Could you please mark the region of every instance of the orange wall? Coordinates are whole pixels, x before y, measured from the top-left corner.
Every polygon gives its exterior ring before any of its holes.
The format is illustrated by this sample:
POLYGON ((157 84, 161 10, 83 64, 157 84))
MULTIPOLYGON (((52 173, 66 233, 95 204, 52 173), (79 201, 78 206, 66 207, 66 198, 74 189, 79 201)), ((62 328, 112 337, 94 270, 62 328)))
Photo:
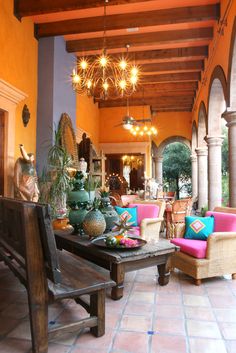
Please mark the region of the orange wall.
POLYGON ((20 154, 18 145, 23 142, 27 150, 27 151, 35 153, 36 149, 36 123, 37 101, 37 67, 38 45, 37 41, 34 37, 34 27, 32 21, 29 19, 22 19, 22 22, 18 21, 13 14, 13 0, 1 0, 0 23, 0 46, 1 50, 0 59, 0 78, 4 80, 28 95, 26 99, 18 105, 16 112, 16 124, 15 128, 16 133, 15 144, 15 158, 17 158, 20 154), (31 114, 31 117, 27 128, 24 127, 22 121, 21 114, 24 104, 27 104, 31 114))
POLYGON ((93 102, 93 98, 90 98, 84 95, 82 96, 77 95, 76 106, 76 126, 84 130, 89 134, 93 144, 98 147, 99 141, 99 114, 98 103, 94 104, 93 102))
MULTIPOLYGON (((121 142, 130 142, 143 141, 147 141, 147 138, 145 139, 141 137, 134 137, 130 132, 126 130, 121 126, 115 127, 122 122, 123 116, 127 115, 127 107, 115 107, 113 108, 104 108, 100 109, 100 130, 99 139, 101 143, 116 142, 116 143, 121 142)), ((150 117, 150 110, 149 106, 144 106, 144 113, 142 106, 131 106, 129 109, 129 114, 136 119, 141 119, 144 115, 145 119, 150 117)))
MULTIPOLYGON (((177 113, 169 112, 159 112, 153 116, 152 123, 156 127, 158 131, 158 135, 154 139, 158 146, 162 141, 171 136, 182 136, 188 139, 192 138, 191 137, 191 129, 192 113, 188 112, 175 112, 177 113)), ((126 113, 126 107, 122 107, 120 108, 104 108, 100 109, 100 143, 115 142, 126 142, 147 141, 147 139, 140 137, 135 137, 129 132, 125 130, 122 126, 118 127, 114 127, 121 122, 126 113)), ((131 106, 130 109, 130 115, 137 119, 143 117, 143 107, 131 106)), ((145 106, 144 117, 150 117, 150 111, 149 106, 145 106)))
MULTIPOLYGON (((217 33, 217 25, 214 32, 215 38, 219 37, 218 38, 217 46, 216 46, 214 51, 214 48, 213 44, 211 44, 209 52, 209 59, 205 61, 205 66, 207 73, 206 77, 207 79, 205 85, 201 85, 197 94, 197 98, 195 104, 196 108, 193 113, 193 120, 198 120, 198 116, 199 106, 202 100, 205 104, 207 110, 208 108, 208 101, 209 91, 210 87, 209 86, 212 72, 217 65, 219 65, 223 68, 227 81, 229 81, 228 74, 229 54, 231 37, 232 29, 236 12, 236 1, 234 0, 228 14, 227 21, 227 26, 224 27, 224 32, 222 36, 217 33)), ((221 0, 221 19, 227 7, 228 0, 221 0)))

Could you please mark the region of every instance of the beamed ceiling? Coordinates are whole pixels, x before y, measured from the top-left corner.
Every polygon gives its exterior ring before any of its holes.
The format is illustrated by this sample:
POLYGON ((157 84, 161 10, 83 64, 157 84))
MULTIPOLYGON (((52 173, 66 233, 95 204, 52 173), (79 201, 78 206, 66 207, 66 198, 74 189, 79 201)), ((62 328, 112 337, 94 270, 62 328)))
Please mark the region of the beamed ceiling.
MULTIPOLYGON (((109 0, 107 5, 106 28, 106 42, 107 52, 117 57, 126 50, 126 45, 130 44, 129 57, 141 66, 142 75, 140 88, 130 97, 130 105, 150 105, 154 111, 192 111, 194 100, 204 66, 204 60, 208 55, 208 48, 213 36, 213 28, 220 17, 220 6, 217 0, 116 0, 109 0)), ((78 56, 91 56, 99 54, 103 47, 104 13, 104 0, 15 0, 15 14, 19 19, 30 16, 35 24, 35 34, 37 38, 62 35, 65 39, 67 51, 78 56)), ((126 106, 126 99, 118 100, 108 100, 99 102, 100 107, 126 106)))

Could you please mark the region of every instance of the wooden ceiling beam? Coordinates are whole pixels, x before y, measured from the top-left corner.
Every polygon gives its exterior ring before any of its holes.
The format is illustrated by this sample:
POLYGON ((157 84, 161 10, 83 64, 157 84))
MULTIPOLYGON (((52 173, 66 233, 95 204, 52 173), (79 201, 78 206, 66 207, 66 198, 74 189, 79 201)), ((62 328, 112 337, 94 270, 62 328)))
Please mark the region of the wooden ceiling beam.
POLYGON ((164 82, 160 83, 152 83, 148 84, 148 83, 142 86, 138 86, 137 91, 143 92, 143 88, 145 92, 148 92, 149 90, 153 90, 156 92, 162 92, 160 93, 169 92, 183 91, 196 90, 198 87, 198 82, 164 82))
MULTIPOLYGON (((139 106, 150 105, 161 106, 180 105, 188 106, 193 104, 194 100, 194 98, 190 97, 162 97, 160 98, 156 97, 152 97, 150 98, 145 98, 144 100, 138 99, 130 99, 129 104, 131 106, 139 106)), ((123 99, 119 100, 117 100, 103 101, 99 102, 99 106, 100 108, 111 107, 118 107, 125 106, 127 105, 127 101, 123 99)))
POLYGON ((191 112, 192 110, 192 106, 183 106, 169 107, 165 107, 161 108, 159 107, 153 106, 152 105, 151 110, 154 112, 158 114, 158 112, 191 112))
MULTIPOLYGON (((125 48, 127 44, 134 46, 143 46, 152 44, 159 45, 163 44, 180 43, 192 41, 196 42, 199 40, 208 40, 210 41, 213 37, 213 27, 208 27, 206 28, 196 28, 192 29, 180 30, 163 31, 147 33, 135 34, 120 36, 114 36, 106 37, 106 48, 109 49, 121 48, 125 48)), ((83 52, 95 50, 102 50, 104 45, 104 41, 102 37, 98 38, 94 38, 77 40, 66 41, 66 48, 68 52, 83 52)))
MULTIPOLYGON (((144 12, 137 12, 125 14, 106 15, 106 30, 117 30, 130 28, 134 28, 172 24, 183 23, 187 23, 199 21, 218 20, 220 15, 220 5, 213 5, 197 6, 157 10, 144 12)), ((38 38, 51 36, 75 34, 99 32, 104 30, 104 16, 96 16, 98 17, 82 18, 48 23, 44 23, 36 25, 36 35, 38 38)))
POLYGON ((147 98, 158 97, 177 97, 182 96, 195 98, 195 90, 189 91, 173 91, 165 92, 167 91, 162 91, 148 90, 148 89, 144 91, 144 93, 141 91, 134 92, 131 97, 135 99, 143 99, 143 97, 147 98))
POLYGON ((141 83, 144 84, 148 83, 167 82, 173 82, 192 81, 199 81, 201 77, 201 74, 197 72, 187 72, 189 73, 185 73, 161 74, 157 75, 143 76, 141 79, 141 83))
MULTIPOLYGON (((147 63, 149 64, 153 63, 166 62, 176 61, 197 60, 201 60, 208 57, 208 46, 198 46, 196 47, 178 48, 162 49, 142 51, 138 51, 134 52, 130 51, 128 57, 130 60, 135 59, 136 64, 143 64, 147 63)), ((111 57, 115 59, 119 59, 124 53, 110 54, 111 57)), ((93 60, 94 56, 91 55, 86 57, 89 60, 93 60)))
POLYGON ((193 70, 200 71, 204 69, 204 63, 203 59, 198 61, 176 62, 158 63, 152 64, 143 64, 141 68, 141 72, 144 73, 163 71, 178 71, 193 70))
MULTIPOLYGON (((45 0, 14 0, 14 9, 15 15, 19 18, 30 16, 53 13, 58 12, 71 11, 75 10, 102 7, 104 6, 104 1, 98 0, 55 0, 51 1, 45 0)), ((132 4, 143 2, 145 1, 143 0, 109 0, 109 6, 115 5, 132 4)), ((150 0, 145 0, 146 1, 152 1, 150 0)))

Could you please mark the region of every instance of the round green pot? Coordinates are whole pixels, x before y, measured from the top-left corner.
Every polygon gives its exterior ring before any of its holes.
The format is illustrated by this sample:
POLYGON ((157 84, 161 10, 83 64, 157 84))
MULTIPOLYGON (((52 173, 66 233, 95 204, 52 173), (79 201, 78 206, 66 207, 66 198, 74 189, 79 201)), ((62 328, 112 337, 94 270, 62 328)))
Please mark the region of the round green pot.
POLYGON ((117 213, 111 204, 110 201, 109 197, 103 197, 105 198, 101 198, 101 202, 102 206, 100 209, 104 217, 106 222, 106 226, 105 233, 110 232, 114 226, 114 222, 118 222, 119 221, 119 217, 117 213))
POLYGON ((83 233, 82 224, 85 217, 88 212, 86 209, 82 208, 73 208, 75 209, 70 209, 69 214, 69 220, 70 226, 71 224, 74 229, 75 230, 71 233, 74 234, 81 234, 83 233))

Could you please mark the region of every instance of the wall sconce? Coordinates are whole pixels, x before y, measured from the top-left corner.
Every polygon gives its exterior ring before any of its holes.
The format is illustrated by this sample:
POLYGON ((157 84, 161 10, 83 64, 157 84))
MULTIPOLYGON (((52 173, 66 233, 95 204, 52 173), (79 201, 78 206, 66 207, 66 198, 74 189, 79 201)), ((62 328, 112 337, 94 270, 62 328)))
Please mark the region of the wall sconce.
POLYGON ((30 119, 30 113, 28 108, 26 104, 25 104, 22 111, 22 118, 24 126, 25 127, 27 127, 27 125, 30 119))

